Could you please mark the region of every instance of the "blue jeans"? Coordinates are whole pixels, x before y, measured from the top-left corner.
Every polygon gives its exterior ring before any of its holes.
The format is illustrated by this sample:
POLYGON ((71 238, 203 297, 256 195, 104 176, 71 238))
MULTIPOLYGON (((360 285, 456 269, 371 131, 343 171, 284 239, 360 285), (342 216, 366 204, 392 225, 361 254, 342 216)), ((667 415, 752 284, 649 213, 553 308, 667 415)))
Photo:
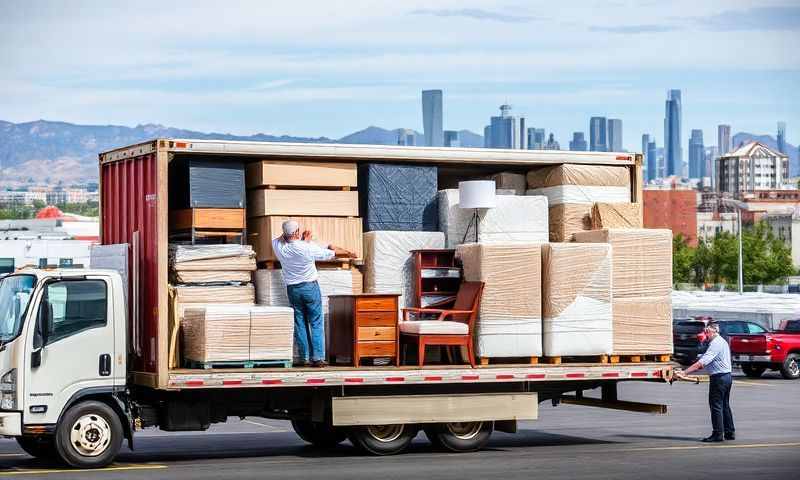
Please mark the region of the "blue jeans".
POLYGON ((324 321, 322 309, 322 299, 318 281, 313 281, 288 286, 287 290, 289 301, 294 311, 294 336, 297 347, 298 353, 302 361, 309 362, 309 355, 311 361, 325 361, 325 344, 324 321))
POLYGON ((732 377, 730 373, 710 375, 709 392, 709 403, 713 430, 712 435, 721 437, 724 434, 735 434, 735 429, 730 404, 730 395, 732 384, 732 377))

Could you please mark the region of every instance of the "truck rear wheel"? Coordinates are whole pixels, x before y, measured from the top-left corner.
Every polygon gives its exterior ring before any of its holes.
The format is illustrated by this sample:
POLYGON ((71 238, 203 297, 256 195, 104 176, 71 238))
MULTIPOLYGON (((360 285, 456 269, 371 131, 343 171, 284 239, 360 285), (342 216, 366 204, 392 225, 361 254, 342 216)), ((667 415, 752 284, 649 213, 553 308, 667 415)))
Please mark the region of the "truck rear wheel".
POLYGON ((741 367, 743 372, 747 377, 752 378, 758 378, 762 376, 766 369, 766 367, 749 364, 742 364, 741 367))
POLYGON ((781 366, 780 371, 784 378, 792 380, 800 378, 800 355, 796 354, 789 354, 786 358, 781 366))
POLYGON ((324 448, 330 448, 339 444, 347 438, 347 433, 344 428, 331 426, 325 423, 308 421, 309 420, 292 420, 291 423, 294 430, 301 439, 317 447, 324 448))
POLYGON ((435 424, 424 427, 426 435, 435 447, 453 452, 470 452, 482 449, 488 442, 494 427, 492 422, 454 422, 450 423, 435 424))
POLYGON ((86 401, 73 406, 64 415, 56 431, 55 440, 55 448, 60 458, 70 466, 78 468, 100 468, 112 463, 121 448, 123 437, 123 429, 120 419, 111 407, 99 401, 86 401))
POLYGON ((414 425, 400 424, 392 425, 377 425, 354 427, 350 430, 349 438, 354 446, 368 453, 381 456, 398 454, 406 449, 418 432, 414 425))
POLYGON ((20 448, 28 454, 38 459, 49 460, 53 460, 58 458, 54 444, 54 440, 52 436, 23 436, 15 438, 20 448))

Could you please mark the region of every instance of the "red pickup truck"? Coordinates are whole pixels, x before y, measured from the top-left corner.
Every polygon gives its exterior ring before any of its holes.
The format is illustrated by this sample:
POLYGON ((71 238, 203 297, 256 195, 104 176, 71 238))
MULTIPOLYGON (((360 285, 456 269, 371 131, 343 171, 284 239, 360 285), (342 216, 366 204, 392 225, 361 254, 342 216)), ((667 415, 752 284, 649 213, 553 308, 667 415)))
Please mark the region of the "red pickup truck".
POLYGON ((778 331, 762 334, 737 335, 729 337, 733 363, 740 365, 744 373, 749 377, 756 378, 761 376, 766 369, 779 370, 785 379, 800 379, 800 319, 784 321, 778 331))

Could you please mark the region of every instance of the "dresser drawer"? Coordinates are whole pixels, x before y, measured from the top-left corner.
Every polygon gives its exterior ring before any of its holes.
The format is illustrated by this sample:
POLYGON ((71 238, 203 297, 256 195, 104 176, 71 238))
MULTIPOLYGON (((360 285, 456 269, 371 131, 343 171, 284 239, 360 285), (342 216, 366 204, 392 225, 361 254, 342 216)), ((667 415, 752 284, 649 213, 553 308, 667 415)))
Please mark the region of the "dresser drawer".
POLYGON ((358 328, 358 342, 369 341, 392 341, 396 339, 396 327, 362 327, 364 326, 358 328))
POLYGON ((358 353, 359 357, 392 357, 396 356, 396 343, 393 341, 374 341, 364 342, 360 341, 357 343, 358 353))
POLYGON ((356 324, 361 327, 374 327, 383 326, 388 327, 390 326, 394 327, 397 323, 397 312, 372 312, 368 311, 366 312, 357 312, 356 317, 356 324))
POLYGON ((361 311, 397 311, 397 297, 393 296, 391 297, 361 297, 356 300, 356 310, 361 311))

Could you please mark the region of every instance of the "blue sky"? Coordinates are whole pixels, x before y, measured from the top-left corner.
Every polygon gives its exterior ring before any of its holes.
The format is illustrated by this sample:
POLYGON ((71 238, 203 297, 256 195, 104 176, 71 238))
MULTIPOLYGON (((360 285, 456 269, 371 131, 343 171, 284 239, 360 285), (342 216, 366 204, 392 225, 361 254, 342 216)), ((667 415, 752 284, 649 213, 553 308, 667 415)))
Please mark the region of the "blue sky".
POLYGON ((512 103, 515 114, 526 116, 529 125, 552 131, 565 149, 573 131, 586 131, 592 114, 623 119, 624 147, 638 151, 643 132, 654 133, 660 147, 663 143, 664 102, 668 88, 682 89, 684 140, 687 144, 690 128, 702 128, 707 146, 716 144, 716 124, 730 123, 734 132, 774 133, 777 121, 786 121, 789 142, 800 142, 800 4, 796 1, 542 1, 299 1, 226 2, 223 9, 218 2, 59 2, 11 0, 0 3, 0 119, 17 122, 44 119, 95 124, 155 123, 207 131, 339 137, 370 125, 422 129, 420 90, 434 87, 444 89, 445 128, 481 131, 502 102, 512 103))

